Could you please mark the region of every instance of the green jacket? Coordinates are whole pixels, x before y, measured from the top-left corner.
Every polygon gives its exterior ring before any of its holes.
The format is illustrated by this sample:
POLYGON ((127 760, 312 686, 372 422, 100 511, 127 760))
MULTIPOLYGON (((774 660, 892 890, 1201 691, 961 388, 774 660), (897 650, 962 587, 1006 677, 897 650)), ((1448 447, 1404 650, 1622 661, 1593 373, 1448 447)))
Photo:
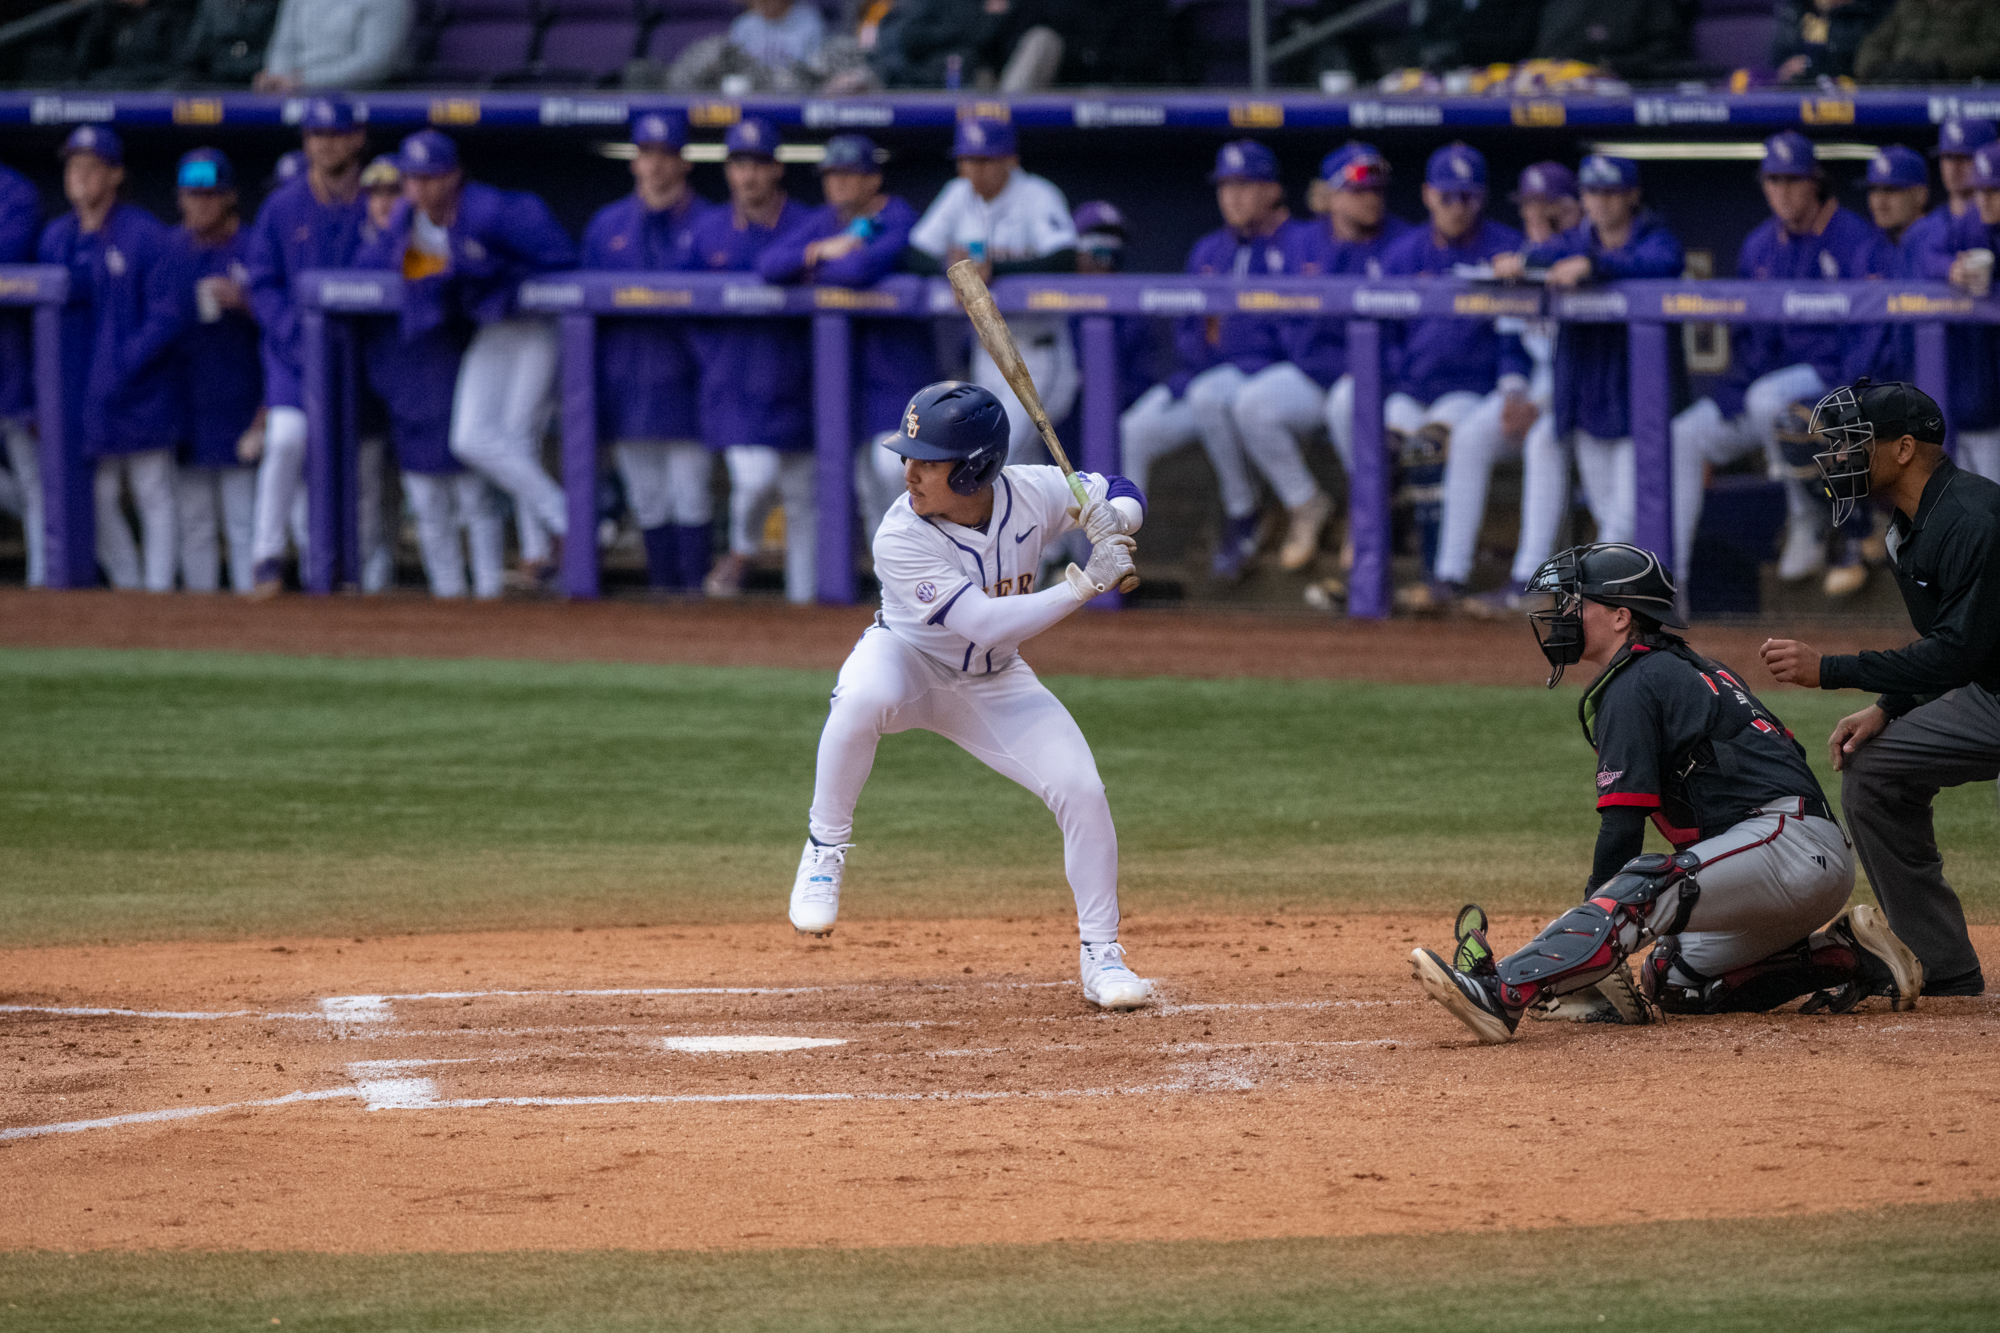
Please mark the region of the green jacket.
POLYGON ((1967 81, 1976 78, 2000 78, 2000 5, 1993 0, 1900 0, 1887 19, 1862 45, 1854 68, 1860 82, 1967 81))

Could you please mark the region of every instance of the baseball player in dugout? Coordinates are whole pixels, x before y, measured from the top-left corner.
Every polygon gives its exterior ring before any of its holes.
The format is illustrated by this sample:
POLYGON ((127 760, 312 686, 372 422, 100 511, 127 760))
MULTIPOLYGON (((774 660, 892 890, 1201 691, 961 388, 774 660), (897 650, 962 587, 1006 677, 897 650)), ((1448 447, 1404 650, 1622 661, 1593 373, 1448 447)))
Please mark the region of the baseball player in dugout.
POLYGON ((1561 915, 1523 948, 1499 959, 1488 942, 1486 914, 1475 904, 1460 910, 1452 962, 1422 947, 1411 952, 1413 973, 1426 992, 1486 1044, 1510 1041, 1524 1013, 1582 1021, 1645 1023, 1656 1008, 1674 1014, 1762 1012, 1808 994, 1807 1011, 1848 1012, 1869 995, 1888 995, 1897 1010, 1913 1008, 1922 986, 1922 966, 1872 904, 1843 909, 1854 884, 1854 854, 1792 732, 1723 664, 1701 655, 1676 633, 1673 581, 1652 553, 1629 545, 1600 544, 1565 550, 1538 570, 1529 587, 1554 598, 1553 608, 1529 615, 1555 687, 1567 666, 1585 663, 1598 671, 1578 705, 1584 737, 1596 752, 1599 834, 1582 904, 1561 915), (1676 851, 1641 854, 1648 817, 1676 851), (1650 942, 1636 988, 1626 959, 1650 942))
POLYGON ((1018 647, 1134 573, 1132 536, 1144 521, 1144 497, 1124 477, 1077 474, 1089 501, 1079 508, 1063 471, 1050 465, 1008 465, 1009 421, 994 393, 974 384, 946 380, 923 388, 908 404, 896 448, 904 458, 907 493, 892 505, 871 546, 883 604, 840 670, 820 744, 806 841, 790 898, 789 919, 800 933, 823 937, 834 929, 856 805, 884 734, 916 729, 935 731, 1042 798, 1058 820, 1079 922, 1084 997, 1104 1009, 1130 1009, 1149 1002, 1152 985, 1131 972, 1118 941, 1117 836, 1092 752, 1073 718, 1018 654, 1018 647), (1052 588, 1035 588, 1044 549, 1079 528, 1094 544, 1086 568, 1072 564, 1052 588))
POLYGON ((1864 868, 1893 929, 1907 941, 1924 966, 1924 995, 1981 995, 1984 979, 1959 900, 1945 878, 1930 805, 1938 789, 2000 776, 2000 511, 2000 485, 1959 467, 1943 452, 1944 416, 1930 396, 1906 383, 1872 384, 1865 378, 1820 400, 1812 423, 1825 442, 1817 461, 1839 517, 1871 494, 1893 505, 1888 557, 1919 640, 1902 650, 1824 656, 1799 640, 1770 640, 1761 653, 1774 679, 1810 688, 1870 690, 1879 700, 1838 722, 1828 742, 1831 762, 1842 774, 1842 803, 1864 868))

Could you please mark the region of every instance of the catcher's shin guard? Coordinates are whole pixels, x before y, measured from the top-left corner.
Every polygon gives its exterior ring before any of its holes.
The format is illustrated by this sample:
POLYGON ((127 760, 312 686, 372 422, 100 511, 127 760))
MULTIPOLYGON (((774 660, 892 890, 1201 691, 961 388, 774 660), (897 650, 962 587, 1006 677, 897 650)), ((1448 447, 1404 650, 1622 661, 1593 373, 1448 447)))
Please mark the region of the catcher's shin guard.
POLYGON ((1692 877, 1701 860, 1691 852, 1672 855, 1653 853, 1634 858, 1619 873, 1598 887, 1584 903, 1559 917, 1526 946, 1497 964, 1504 1000, 1508 1005, 1525 1005, 1542 996, 1561 995, 1596 984, 1648 940, 1683 930, 1697 900, 1699 887, 1692 877))
POLYGON ((1859 973, 1856 952, 1842 944, 1828 943, 1815 948, 1808 938, 1753 963, 1712 977, 1694 970, 1681 958, 1678 939, 1670 936, 1660 940, 1641 968, 1642 989, 1664 1012, 1674 1014, 1762 1013, 1814 992, 1826 992, 1826 1001, 1808 1009, 1830 1008, 1839 1013, 1851 1008, 1862 992, 1846 990, 1859 973))

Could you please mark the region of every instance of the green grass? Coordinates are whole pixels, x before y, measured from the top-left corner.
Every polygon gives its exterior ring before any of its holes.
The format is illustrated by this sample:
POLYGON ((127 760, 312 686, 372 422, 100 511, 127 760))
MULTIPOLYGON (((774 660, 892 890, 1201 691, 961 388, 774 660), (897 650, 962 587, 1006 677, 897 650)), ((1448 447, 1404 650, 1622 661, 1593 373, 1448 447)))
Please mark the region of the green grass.
POLYGON ((166 1333, 281 1327, 285 1333, 398 1333, 403 1330, 716 1330, 1078 1331, 1371 1330, 1536 1333, 1571 1330, 1833 1333, 1987 1331, 2000 1319, 2000 1205, 1981 1203, 1754 1221, 1688 1222, 1479 1235, 1399 1236, 1227 1243, 1059 1244, 1055 1246, 643 1254, 623 1252, 354 1256, 283 1253, 0 1253, 0 1329, 166 1333))
MULTIPOLYGON (((0 944, 770 918, 781 909, 801 835, 830 672, 266 657, 171 653, 2 651, 0 663, 0 944)), ((1573 691, 1310 682, 1062 679, 1051 681, 1091 739, 1118 819, 1127 910, 1450 910, 1470 896, 1497 908, 1552 908, 1574 898, 1594 839, 1592 760, 1575 724, 1573 691)), ((1038 801, 934 735, 887 737, 859 813, 846 911, 862 917, 1069 912, 1057 831, 1038 801)), ((2000 832, 1991 784, 1943 795, 1938 817, 1953 879, 1980 920, 2000 911, 2000 832)), ((1787 693, 1773 700, 1813 749, 1854 697, 1787 693)))

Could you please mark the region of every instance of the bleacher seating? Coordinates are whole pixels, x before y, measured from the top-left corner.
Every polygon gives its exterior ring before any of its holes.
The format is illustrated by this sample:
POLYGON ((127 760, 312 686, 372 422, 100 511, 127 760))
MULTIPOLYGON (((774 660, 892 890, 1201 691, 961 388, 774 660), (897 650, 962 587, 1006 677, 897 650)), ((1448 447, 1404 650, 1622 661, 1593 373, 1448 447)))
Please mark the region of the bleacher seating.
POLYGON ((542 31, 535 59, 543 77, 551 81, 601 83, 616 76, 637 51, 642 28, 640 12, 634 0, 546 0, 546 25, 542 31))
POLYGON ((642 54, 647 59, 669 64, 684 50, 696 41, 723 33, 742 8, 730 0, 656 0, 655 10, 646 33, 642 54))
POLYGON ((429 58, 418 77, 441 83, 486 83, 504 75, 526 70, 534 51, 539 17, 535 0, 442 0, 440 22, 433 35, 429 58))
POLYGON ((1747 69, 1760 74, 1772 71, 1771 50, 1776 25, 1771 0, 1703 0, 1700 16, 1693 27, 1692 47, 1695 60, 1727 70, 1747 69))

